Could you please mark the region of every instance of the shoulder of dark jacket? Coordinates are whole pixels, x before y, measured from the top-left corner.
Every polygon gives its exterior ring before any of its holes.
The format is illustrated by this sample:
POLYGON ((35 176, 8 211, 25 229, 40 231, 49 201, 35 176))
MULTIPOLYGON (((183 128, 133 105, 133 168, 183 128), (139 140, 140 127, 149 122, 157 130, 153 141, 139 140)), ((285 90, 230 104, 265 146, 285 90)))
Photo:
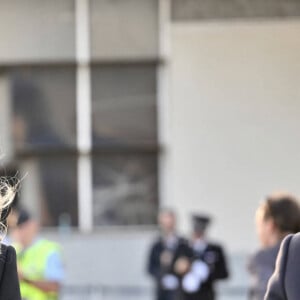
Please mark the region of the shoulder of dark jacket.
POLYGON ((10 246, 4 245, 6 244, 1 244, 1 245, 0 249, 1 248, 0 252, 1 250, 0 255, 0 262, 5 262, 6 258, 7 252, 10 246))
POLYGON ((291 234, 286 237, 285 240, 290 240, 291 245, 300 249, 300 233, 295 233, 297 234, 291 234))
POLYGON ((16 255, 16 251, 15 251, 14 247, 13 247, 9 245, 8 246, 3 244, 1 244, 0 262, 1 263, 8 263, 8 264, 12 262, 16 255))
POLYGON ((264 299, 267 300, 283 299, 287 299, 286 294, 285 284, 286 280, 286 273, 288 254, 290 246, 294 237, 293 235, 290 235, 285 238, 281 244, 280 250, 278 256, 276 264, 276 269, 269 282, 267 291, 264 299))
POLYGON ((12 247, 2 244, 1 245, 0 249, 1 247, 0 260, 0 278, 2 278, 3 271, 5 267, 6 262, 8 258, 8 252, 12 250, 8 250, 11 248, 12 248, 12 247))
POLYGON ((157 249, 161 248, 163 244, 163 242, 161 238, 162 237, 159 237, 155 238, 153 242, 152 241, 150 248, 153 250, 151 251, 155 251, 157 249))
POLYGON ((207 244, 207 249, 212 250, 218 251, 222 251, 223 253, 223 246, 217 243, 213 243, 209 242, 207 244))

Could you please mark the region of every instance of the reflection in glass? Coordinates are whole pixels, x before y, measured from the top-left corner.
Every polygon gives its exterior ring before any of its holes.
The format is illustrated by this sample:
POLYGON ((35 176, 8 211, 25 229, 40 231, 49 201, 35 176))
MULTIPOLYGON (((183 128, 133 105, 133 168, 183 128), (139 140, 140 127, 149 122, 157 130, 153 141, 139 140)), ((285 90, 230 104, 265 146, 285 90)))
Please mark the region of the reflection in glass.
POLYGON ((22 206, 24 206, 39 218, 42 226, 51 226, 64 225, 60 223, 67 218, 70 220, 70 225, 74 226, 78 226, 77 199, 77 165, 75 157, 53 156, 41 157, 23 160, 21 162, 21 175, 27 174, 22 183, 22 187, 20 193, 20 198, 22 206))
POLYGON ((159 9, 158 0, 91 0, 91 46, 92 58, 102 60, 127 59, 156 59, 158 56, 158 42, 159 32, 158 28, 159 24, 159 9))
POLYGON ((124 155, 111 155, 107 154, 94 157, 93 162, 94 194, 94 204, 93 208, 95 225, 127 225, 150 224, 155 224, 157 209, 157 166, 156 155, 149 154, 141 155, 134 155, 130 154, 124 155))
POLYGON ((17 150, 24 150, 45 148, 50 149, 61 147, 75 147, 76 143, 76 135, 75 112, 76 103, 75 92, 75 68, 67 68, 63 67, 49 68, 31 67, 33 68, 14 68, 8 74, 11 86, 11 96, 13 116, 12 119, 12 130, 15 146, 17 150))
POLYGON ((99 145, 108 145, 137 143, 150 144, 156 144, 156 68, 153 64, 144 65, 122 65, 114 66, 110 65, 93 67, 92 72, 92 87, 93 109, 93 130, 94 144, 99 145))

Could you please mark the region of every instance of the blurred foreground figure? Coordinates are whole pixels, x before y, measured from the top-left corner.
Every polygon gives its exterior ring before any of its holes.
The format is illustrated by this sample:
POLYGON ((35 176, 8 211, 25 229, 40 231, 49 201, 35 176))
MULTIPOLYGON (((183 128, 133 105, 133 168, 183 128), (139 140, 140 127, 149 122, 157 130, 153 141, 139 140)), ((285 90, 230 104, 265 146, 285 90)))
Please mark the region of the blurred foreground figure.
POLYGON ((300 300, 300 238, 300 234, 295 235, 289 235, 282 243, 277 262, 275 271, 269 282, 268 290, 264 300, 300 300))
POLYGON ((39 230, 39 226, 37 222, 27 211, 22 210, 18 213, 18 217, 16 227, 11 231, 17 253, 17 259, 22 299, 27 300, 54 300, 58 299, 58 294, 64 275, 63 265, 59 247, 56 243, 49 241, 38 236, 39 230))
POLYGON ((256 252, 250 260, 248 268, 252 278, 252 282, 249 294, 249 299, 254 300, 263 300, 267 287, 268 281, 274 271, 275 267, 276 258, 279 251, 281 241, 289 234, 298 232, 300 229, 300 208, 297 200, 294 196, 287 194, 273 194, 265 200, 265 201, 258 209, 256 215, 256 224, 258 237, 262 248, 256 252))
POLYGON ((148 272, 155 280, 157 289, 156 292, 156 300, 183 300, 182 295, 181 284, 182 274, 186 272, 189 267, 189 261, 192 256, 192 253, 187 241, 181 237, 178 236, 176 232, 176 217, 173 211, 169 210, 164 210, 159 213, 158 221, 161 231, 160 237, 155 242, 151 248, 148 263, 148 272))
POLYGON ((215 296, 214 285, 215 281, 228 278, 229 274, 225 257, 224 252, 221 246, 215 244, 209 243, 206 239, 205 233, 210 221, 209 217, 198 215, 200 216, 193 216, 193 236, 191 244, 193 252, 193 256, 191 262, 189 270, 182 279, 182 286, 185 295, 184 299, 189 300, 214 300, 215 296))

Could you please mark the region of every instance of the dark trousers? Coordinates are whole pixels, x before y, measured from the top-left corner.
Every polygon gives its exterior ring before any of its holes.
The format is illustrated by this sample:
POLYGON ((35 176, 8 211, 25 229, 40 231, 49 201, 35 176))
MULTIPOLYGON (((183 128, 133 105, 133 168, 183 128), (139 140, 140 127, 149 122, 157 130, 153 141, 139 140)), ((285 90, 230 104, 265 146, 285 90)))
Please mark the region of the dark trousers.
POLYGON ((175 291, 158 290, 156 299, 159 300, 185 300, 185 298, 182 292, 177 290, 175 291))
POLYGON ((185 293, 183 300, 215 300, 215 295, 213 291, 207 290, 208 291, 203 291, 195 293, 189 294, 187 294, 185 293))

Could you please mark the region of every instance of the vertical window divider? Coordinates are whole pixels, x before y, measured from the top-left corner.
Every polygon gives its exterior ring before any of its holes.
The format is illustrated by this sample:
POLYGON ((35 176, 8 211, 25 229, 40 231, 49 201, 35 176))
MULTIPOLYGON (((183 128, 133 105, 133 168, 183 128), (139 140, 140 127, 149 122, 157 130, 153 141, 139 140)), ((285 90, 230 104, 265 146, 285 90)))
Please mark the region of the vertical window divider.
POLYGON ((77 145, 79 156, 77 161, 78 165, 78 173, 77 177, 78 183, 78 208, 79 228, 81 232, 91 232, 93 228, 93 219, 92 170, 91 154, 92 146, 92 136, 91 132, 92 120, 91 80, 90 59, 90 25, 89 0, 75 0, 76 30, 76 62, 77 66, 76 79, 76 99, 77 129, 77 145))
POLYGON ((158 169, 159 191, 159 206, 168 206, 172 205, 172 173, 171 154, 170 150, 171 136, 170 127, 171 129, 169 82, 169 61, 171 48, 170 39, 171 13, 171 0, 159 0, 159 47, 158 52, 160 64, 157 67, 157 106, 158 128, 158 142, 161 150, 158 154, 158 169))

